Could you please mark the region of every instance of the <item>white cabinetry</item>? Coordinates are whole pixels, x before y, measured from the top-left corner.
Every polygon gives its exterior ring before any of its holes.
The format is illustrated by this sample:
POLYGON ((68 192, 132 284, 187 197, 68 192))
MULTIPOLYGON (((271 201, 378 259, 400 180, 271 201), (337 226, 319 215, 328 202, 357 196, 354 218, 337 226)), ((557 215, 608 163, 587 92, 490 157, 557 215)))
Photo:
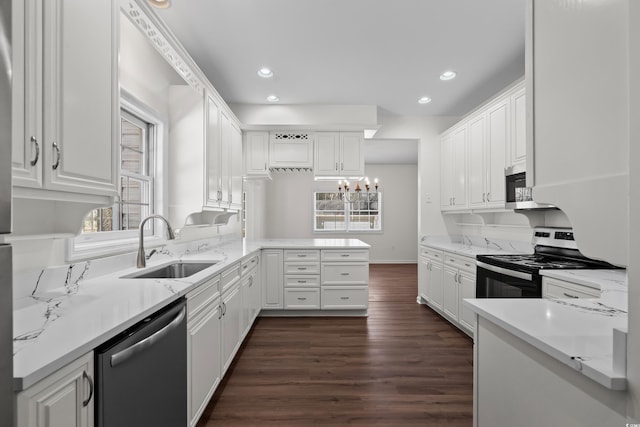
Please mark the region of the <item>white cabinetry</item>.
MULTIPOLYGON (((82 205, 72 220, 67 220, 68 213, 59 216, 52 232, 76 232, 82 218, 91 207, 111 204, 117 192, 118 175, 119 107, 117 52, 119 10, 117 1, 26 0, 13 2, 13 105, 12 170, 15 199, 31 199, 76 202, 82 205)), ((55 211, 42 208, 50 215, 56 215, 55 211)), ((19 217, 15 228, 21 233, 19 217)), ((20 200, 15 208, 21 209, 20 200)), ((66 205, 67 213, 72 207, 66 205)))
POLYGON ((504 170, 506 162, 506 146, 509 134, 509 97, 504 97, 489 106, 487 110, 474 115, 468 122, 469 132, 469 183, 470 197, 469 204, 471 208, 480 208, 491 207, 504 208, 505 196, 505 177, 504 170))
POLYGON ((320 309, 320 250, 284 250, 284 271, 285 275, 284 290, 284 309, 300 310, 320 309))
POLYGON ((16 395, 16 401, 17 427, 90 427, 94 425, 93 352, 83 356, 25 390, 16 395))
POLYGON ((216 276, 187 295, 187 308, 188 318, 187 322, 188 336, 188 371, 189 379, 188 394, 190 427, 194 427, 208 403, 222 377, 222 364, 220 346, 221 338, 222 308, 220 300, 220 276, 216 276))
POLYGON ((519 85, 518 89, 512 93, 510 98, 511 114, 511 134, 510 143, 508 149, 509 152, 507 166, 512 167, 514 172, 517 172, 526 170, 527 138, 527 132, 526 128, 527 122, 526 99, 526 92, 524 86, 519 85))
POLYGON ((222 368, 223 375, 227 370, 231 363, 241 343, 242 313, 242 302, 240 284, 240 265, 237 264, 222 272, 220 278, 220 284, 222 296, 222 338, 221 342, 222 358, 223 363, 222 368))
POLYGON ((368 299, 369 255, 368 250, 338 250, 328 249, 321 251, 321 309, 326 310, 366 310, 368 306, 368 299))
POLYGON ((463 120, 441 135, 441 154, 442 158, 441 185, 441 211, 492 209, 504 209, 505 195, 505 167, 512 166, 523 172, 526 155, 526 137, 525 126, 526 118, 524 82, 518 82, 475 111, 463 120))
POLYGON ((280 168, 294 168, 311 169, 313 166, 313 156, 314 134, 307 132, 274 132, 270 134, 269 151, 269 167, 277 169, 280 168))
POLYGON ((263 132, 252 131, 244 133, 244 177, 249 178, 270 178, 269 161, 268 152, 269 154, 269 136, 268 132, 263 132))
POLYGON ((423 246, 421 249, 421 263, 424 263, 423 271, 425 274, 423 280, 422 288, 426 294, 426 300, 429 305, 436 309, 443 310, 443 251, 423 246))
POLYGON ((441 204, 442 210, 467 209, 467 176, 466 169, 467 147, 467 136, 468 130, 466 122, 457 126, 442 137, 441 142, 442 167, 441 180, 441 204))
POLYGON ((527 182, 533 188, 533 199, 540 203, 549 203, 561 209, 568 217, 579 241, 580 250, 586 255, 618 265, 628 265, 629 183, 629 150, 630 144, 629 129, 637 115, 630 112, 630 82, 636 82, 629 74, 629 40, 634 40, 629 30, 629 1, 579 2, 571 8, 562 0, 529 1, 527 45, 527 79, 529 83, 527 96, 530 107, 529 136, 535 139, 527 157, 527 182), (594 200, 601 208, 594 209, 594 200), (567 161, 577 157, 579 161, 567 161))
POLYGON ((453 322, 468 334, 472 334, 475 326, 475 314, 462 304, 465 298, 475 298, 476 278, 476 267, 474 259, 455 255, 445 252, 444 255, 444 300, 443 309, 444 313, 450 317, 453 322))
POLYGON ((314 163, 314 176, 355 177, 362 177, 364 174, 364 137, 362 132, 317 132, 316 137, 314 163))
POLYGON ((542 288, 543 298, 569 299, 588 298, 600 298, 600 290, 578 284, 556 279, 555 278, 543 277, 542 288))
POLYGON ((261 277, 258 266, 260 261, 260 255, 258 254, 248 258, 247 260, 243 260, 241 266, 241 275, 242 313, 242 324, 241 326, 242 334, 243 339, 249 331, 255 319, 260 311, 262 302, 261 297, 260 281, 261 277))
POLYGON ((262 281, 263 279, 262 306, 263 309, 283 309, 283 289, 284 285, 283 262, 283 249, 266 249, 262 251, 262 281))
POLYGON ((241 209, 242 178, 242 133, 236 124, 232 121, 227 113, 220 107, 210 93, 206 95, 206 175, 205 180, 206 190, 205 207, 241 209))

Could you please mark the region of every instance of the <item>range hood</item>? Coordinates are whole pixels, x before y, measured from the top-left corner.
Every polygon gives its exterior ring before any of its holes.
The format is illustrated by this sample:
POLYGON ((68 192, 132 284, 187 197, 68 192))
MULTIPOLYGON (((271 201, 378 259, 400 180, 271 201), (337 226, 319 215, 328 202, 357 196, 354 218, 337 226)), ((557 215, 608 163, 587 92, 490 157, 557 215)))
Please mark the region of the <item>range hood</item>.
POLYGON ((522 210, 532 210, 555 209, 559 209, 555 206, 550 204, 538 203, 532 200, 524 201, 509 202, 505 203, 505 209, 522 210))

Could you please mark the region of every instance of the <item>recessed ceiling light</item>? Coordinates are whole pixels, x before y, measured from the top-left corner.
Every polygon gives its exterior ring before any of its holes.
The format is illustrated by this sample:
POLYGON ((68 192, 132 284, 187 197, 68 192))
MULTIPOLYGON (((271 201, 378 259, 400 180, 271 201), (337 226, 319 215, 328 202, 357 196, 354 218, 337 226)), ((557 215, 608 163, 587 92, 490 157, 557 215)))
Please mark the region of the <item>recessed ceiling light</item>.
POLYGON ((257 74, 261 77, 265 78, 269 78, 273 76, 273 71, 270 69, 266 67, 264 67, 259 70, 258 70, 257 74))
POLYGON ((447 70, 440 75, 440 79, 444 81, 451 80, 457 76, 456 72, 451 70, 447 70))
POLYGON ((278 97, 275 95, 270 95, 267 97, 267 101, 271 102, 275 102, 279 101, 279 97, 278 97))
POLYGON ((171 4, 170 0, 147 0, 150 5, 156 8, 163 9, 170 8, 171 4))
POLYGON ((418 99, 418 103, 423 104, 427 104, 431 102, 432 101, 430 97, 425 96, 418 99))

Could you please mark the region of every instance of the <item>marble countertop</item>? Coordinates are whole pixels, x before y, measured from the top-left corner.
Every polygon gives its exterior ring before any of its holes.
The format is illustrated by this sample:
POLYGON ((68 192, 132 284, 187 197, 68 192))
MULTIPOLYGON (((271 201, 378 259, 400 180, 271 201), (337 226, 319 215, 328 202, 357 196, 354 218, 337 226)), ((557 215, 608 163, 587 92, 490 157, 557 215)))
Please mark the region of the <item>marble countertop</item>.
POLYGON ((626 371, 614 368, 614 358, 619 358, 618 351, 626 353, 626 345, 622 347, 614 346, 613 329, 627 331, 627 283, 625 270, 592 270, 566 271, 555 270, 543 273, 547 276, 582 284, 588 282, 601 288, 601 298, 587 299, 465 299, 464 303, 480 316, 485 318, 598 383, 612 390, 626 390, 626 371))
POLYGON ((369 245, 356 239, 288 239, 247 241, 239 239, 215 244, 207 243, 194 243, 163 247, 148 261, 147 268, 153 268, 175 260, 217 261, 217 263, 187 278, 179 279, 139 279, 122 277, 140 270, 135 267, 135 254, 126 254, 109 259, 89 261, 49 268, 32 273, 15 275, 14 282, 29 286, 30 293, 14 301, 14 389, 19 392, 52 373, 173 301, 185 295, 224 269, 263 248, 302 249, 360 248, 369 249, 369 245))
POLYGON ((426 236, 421 239, 420 245, 432 248, 445 251, 459 255, 474 258, 478 255, 505 254, 510 254, 533 253, 533 247, 530 243, 496 240, 497 239, 479 238, 476 236, 463 236, 459 239, 452 239, 447 236, 426 236))

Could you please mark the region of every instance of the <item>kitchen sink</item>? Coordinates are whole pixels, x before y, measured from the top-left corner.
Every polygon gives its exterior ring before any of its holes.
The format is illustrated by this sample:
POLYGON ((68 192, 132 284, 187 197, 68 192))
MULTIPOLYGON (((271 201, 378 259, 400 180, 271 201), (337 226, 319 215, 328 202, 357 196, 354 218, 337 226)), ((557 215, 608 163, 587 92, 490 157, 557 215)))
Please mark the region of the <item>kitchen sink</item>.
POLYGON ((167 278, 184 278, 195 274, 213 265, 217 264, 218 261, 203 262, 199 261, 179 261, 157 267, 147 269, 124 276, 122 278, 139 278, 143 279, 154 278, 162 279, 167 278))

